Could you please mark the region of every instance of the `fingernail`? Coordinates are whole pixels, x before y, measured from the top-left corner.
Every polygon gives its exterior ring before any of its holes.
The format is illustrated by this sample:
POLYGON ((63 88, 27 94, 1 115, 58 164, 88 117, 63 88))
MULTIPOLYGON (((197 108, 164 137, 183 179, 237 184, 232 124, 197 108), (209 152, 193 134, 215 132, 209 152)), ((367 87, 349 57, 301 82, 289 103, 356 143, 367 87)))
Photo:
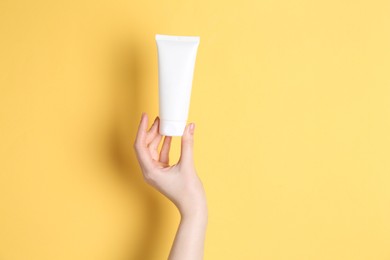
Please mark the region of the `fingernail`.
POLYGON ((142 112, 141 116, 141 120, 140 120, 141 122, 145 114, 145 112, 142 112))
POLYGON ((193 123, 191 123, 189 127, 189 130, 190 134, 194 134, 195 124, 193 123))

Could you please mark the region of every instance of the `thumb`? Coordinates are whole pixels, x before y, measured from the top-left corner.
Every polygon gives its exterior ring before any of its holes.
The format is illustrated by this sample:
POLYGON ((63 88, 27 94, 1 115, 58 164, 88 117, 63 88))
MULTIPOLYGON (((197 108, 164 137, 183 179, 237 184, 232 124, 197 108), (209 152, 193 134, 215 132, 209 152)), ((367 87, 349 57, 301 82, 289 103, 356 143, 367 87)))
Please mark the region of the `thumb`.
POLYGON ((181 149, 180 164, 186 165, 190 164, 191 166, 193 163, 193 155, 194 135, 195 123, 189 123, 185 128, 183 135, 181 139, 181 149))

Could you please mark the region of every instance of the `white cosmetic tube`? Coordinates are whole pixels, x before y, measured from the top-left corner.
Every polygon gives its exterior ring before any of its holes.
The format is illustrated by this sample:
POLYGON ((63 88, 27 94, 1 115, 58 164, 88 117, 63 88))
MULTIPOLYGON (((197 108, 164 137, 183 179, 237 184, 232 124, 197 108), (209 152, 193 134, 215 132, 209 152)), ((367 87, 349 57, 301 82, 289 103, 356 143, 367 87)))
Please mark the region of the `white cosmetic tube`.
POLYGON ((156 41, 158 53, 158 66, 159 88, 159 110, 160 124, 159 131, 161 135, 170 136, 182 136, 187 122, 189 109, 192 86, 193 76, 198 46, 201 38, 197 36, 180 36, 162 35, 156 34, 156 41))

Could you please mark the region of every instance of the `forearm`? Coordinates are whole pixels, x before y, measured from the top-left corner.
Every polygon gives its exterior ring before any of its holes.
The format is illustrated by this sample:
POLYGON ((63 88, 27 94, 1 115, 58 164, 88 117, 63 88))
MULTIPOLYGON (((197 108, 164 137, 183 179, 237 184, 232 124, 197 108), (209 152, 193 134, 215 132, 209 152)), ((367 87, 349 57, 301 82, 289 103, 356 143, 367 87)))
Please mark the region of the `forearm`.
POLYGON ((182 215, 178 230, 176 234, 174 242, 169 256, 169 260, 199 260, 203 259, 204 243, 207 225, 207 221, 208 213, 206 207, 195 214, 189 215, 182 215))

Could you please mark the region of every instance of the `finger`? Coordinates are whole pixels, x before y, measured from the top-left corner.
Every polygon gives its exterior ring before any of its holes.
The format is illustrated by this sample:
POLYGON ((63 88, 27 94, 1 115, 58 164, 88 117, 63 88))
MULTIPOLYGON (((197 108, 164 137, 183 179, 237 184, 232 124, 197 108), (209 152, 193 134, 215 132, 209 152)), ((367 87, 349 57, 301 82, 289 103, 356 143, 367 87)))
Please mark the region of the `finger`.
POLYGON ((145 140, 146 138, 146 131, 148 123, 148 117, 146 113, 142 113, 141 118, 140 124, 139 124, 137 133, 135 142, 135 146, 139 145, 140 146, 144 145, 146 146, 145 140))
POLYGON ((182 164, 187 165, 193 165, 193 154, 194 134, 195 125, 196 124, 192 123, 187 125, 184 131, 181 142, 181 154, 179 162, 182 164))
POLYGON ((138 160, 139 160, 141 166, 147 168, 151 166, 152 162, 150 155, 148 151, 147 146, 145 141, 147 132, 146 131, 148 124, 148 117, 146 113, 142 113, 141 120, 141 121, 138 128, 136 139, 134 144, 134 148, 136 152, 138 160))
POLYGON ((159 119, 160 118, 156 117, 152 125, 147 133, 146 142, 146 144, 149 144, 154 138, 158 132, 159 120, 159 119))
POLYGON ((151 142, 148 147, 153 159, 156 161, 160 160, 159 159, 158 147, 162 139, 162 135, 158 133, 157 133, 154 138, 151 142))
POLYGON ((160 153, 160 159, 159 161, 164 164, 169 165, 169 154, 171 143, 172 137, 170 136, 165 136, 164 139, 162 147, 160 153))

